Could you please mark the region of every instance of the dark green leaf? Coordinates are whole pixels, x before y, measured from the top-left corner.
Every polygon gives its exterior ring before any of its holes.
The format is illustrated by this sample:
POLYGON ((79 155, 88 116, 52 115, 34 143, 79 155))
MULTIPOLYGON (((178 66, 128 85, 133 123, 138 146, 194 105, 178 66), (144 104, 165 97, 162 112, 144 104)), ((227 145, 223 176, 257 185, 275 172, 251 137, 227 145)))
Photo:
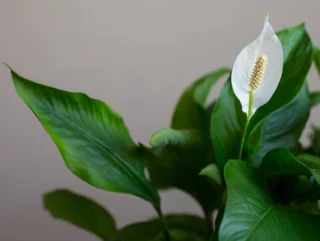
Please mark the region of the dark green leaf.
POLYGON ((243 241, 266 240, 315 241, 319 239, 320 235, 320 216, 310 215, 273 203, 272 198, 270 197, 267 184, 263 174, 256 169, 249 167, 245 162, 234 160, 230 160, 225 167, 225 176, 228 189, 228 197, 224 216, 219 231, 219 241, 243 241))
POLYGON ((311 93, 310 94, 310 107, 312 107, 317 106, 320 102, 320 92, 313 92, 311 93))
POLYGON ((318 203, 318 201, 315 201, 311 202, 307 202, 297 207, 296 209, 306 213, 318 215, 320 215, 320 211, 318 203))
POLYGON ((313 47, 313 60, 314 62, 319 75, 320 77, 320 49, 318 47, 314 46, 313 47))
POLYGON ((215 220, 215 227, 214 232, 210 238, 210 241, 219 241, 219 238, 218 240, 220 226, 224 215, 225 207, 226 206, 221 206, 223 207, 219 208, 218 213, 215 220))
MULTIPOLYGON (((203 239, 196 235, 190 232, 189 232, 182 230, 171 230, 170 233, 170 240, 173 241, 203 241, 206 239, 203 239)), ((148 240, 151 241, 167 241, 163 233, 161 233, 156 237, 152 239, 148 240)))
POLYGON ((312 132, 310 136, 311 146, 308 148, 307 153, 310 154, 318 156, 320 156, 320 129, 314 126, 312 128, 312 132))
POLYGON ((33 82, 22 77, 12 71, 12 77, 17 92, 22 99, 32 110, 57 146, 68 168, 76 175, 93 186, 110 191, 127 193, 136 195, 141 197, 155 205, 159 205, 159 197, 157 193, 146 178, 144 172, 145 164, 144 160, 134 159, 127 153, 127 149, 135 146, 121 117, 109 107, 99 100, 93 99, 82 93, 73 93, 60 90, 33 82))
POLYGON ((53 217, 59 219, 69 222, 98 236, 103 240, 108 240, 111 235, 116 232, 116 227, 115 222, 112 216, 101 206, 97 203, 87 198, 73 193, 65 189, 59 189, 45 194, 43 200, 44 204, 44 208, 48 210, 53 217))
POLYGON ((209 164, 212 159, 212 149, 210 138, 198 130, 175 130, 167 128, 155 133, 152 137, 150 142, 152 146, 151 154, 148 163, 148 168, 151 180, 158 188, 165 188, 176 187, 187 192, 197 200, 198 200, 205 212, 209 212, 213 209, 213 204, 218 197, 215 194, 212 185, 206 178, 199 175, 199 173, 203 168, 209 164))
POLYGON ((308 154, 301 154, 294 157, 290 151, 286 149, 275 149, 267 154, 263 160, 261 164, 260 168, 267 176, 282 175, 313 175, 316 181, 320 184, 320 177, 319 179, 320 171, 320 157, 313 156, 308 154))
MULTIPOLYGON (((320 49, 314 46, 313 47, 313 60, 317 71, 319 76, 320 76, 320 49)), ((310 106, 313 107, 319 104, 320 102, 320 92, 316 91, 318 92, 312 92, 310 95, 310 106)))
POLYGON ((209 233, 205 220, 197 216, 192 215, 188 214, 171 214, 165 216, 168 225, 170 229, 174 229, 185 230, 205 239, 208 237, 209 233))
MULTIPOLYGON (((125 227, 119 231, 112 237, 110 241, 145 241, 149 240, 158 236, 162 237, 161 233, 164 231, 163 225, 159 219, 153 219, 147 222, 142 222, 129 225, 125 227)), ((205 238, 208 236, 208 232, 205 221, 197 216, 185 214, 171 214, 165 216, 169 229, 180 230, 188 231, 194 235, 205 238)))
POLYGON ((260 139, 258 144, 261 148, 254 156, 254 165, 259 166, 264 156, 270 151, 277 148, 287 148, 293 150, 300 149, 300 144, 299 140, 302 132, 308 119, 309 115, 309 95, 306 83, 301 89, 296 97, 290 102, 284 106, 274 112, 267 117, 264 121, 260 130, 260 139))
POLYGON ((293 155, 289 150, 283 148, 279 148, 268 152, 261 163, 260 168, 265 174, 267 176, 291 175, 306 175, 310 174, 310 173, 307 167, 296 158, 293 155))
POLYGON ((123 228, 116 233, 111 237, 110 241, 147 241, 155 237, 160 233, 164 231, 162 223, 158 220, 153 220, 155 221, 143 222, 137 223, 129 225, 123 228))
POLYGON ((246 120, 246 116, 241 109, 241 105, 239 101, 236 97, 232 89, 231 80, 229 79, 225 84, 221 91, 218 99, 216 103, 212 114, 211 123, 211 136, 215 151, 218 169, 222 172, 224 165, 228 159, 232 158, 237 159, 239 154, 239 150, 242 137, 246 120))
POLYGON ((250 121, 248 129, 247 136, 250 136, 258 124, 266 118, 271 113, 288 103, 297 95, 304 83, 312 63, 312 44, 304 25, 302 24, 297 26, 285 29, 277 33, 278 36, 282 44, 284 53, 284 61, 282 77, 278 86, 274 94, 268 103, 258 109, 250 121))
POLYGON ((205 133, 209 133, 209 118, 206 112, 205 107, 206 102, 211 89, 222 76, 230 72, 229 69, 224 68, 217 71, 209 73, 202 77, 197 80, 193 83, 184 91, 177 104, 173 116, 171 126, 174 129, 198 129, 204 131, 205 133))
POLYGON ((318 157, 306 154, 299 154, 301 155, 297 155, 296 159, 297 159, 308 168, 311 173, 318 184, 320 185, 320 157, 318 157))

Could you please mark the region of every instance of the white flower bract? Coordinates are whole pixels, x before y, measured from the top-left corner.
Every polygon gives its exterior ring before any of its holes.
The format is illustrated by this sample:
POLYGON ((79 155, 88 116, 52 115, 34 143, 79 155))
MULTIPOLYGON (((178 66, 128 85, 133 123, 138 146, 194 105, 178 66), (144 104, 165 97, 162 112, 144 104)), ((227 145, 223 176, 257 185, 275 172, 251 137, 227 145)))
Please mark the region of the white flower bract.
POLYGON ((252 116, 258 108, 268 102, 274 93, 279 83, 282 74, 283 64, 283 51, 281 43, 279 39, 268 21, 268 17, 266 17, 263 29, 258 38, 244 48, 237 57, 233 67, 231 79, 233 91, 239 100, 242 106, 242 111, 248 115, 249 109, 249 99, 250 91, 252 91, 253 96, 251 114, 248 118, 252 116), (265 69, 258 88, 252 90, 250 87, 250 82, 253 71, 257 61, 261 56, 266 56, 268 64, 265 69))

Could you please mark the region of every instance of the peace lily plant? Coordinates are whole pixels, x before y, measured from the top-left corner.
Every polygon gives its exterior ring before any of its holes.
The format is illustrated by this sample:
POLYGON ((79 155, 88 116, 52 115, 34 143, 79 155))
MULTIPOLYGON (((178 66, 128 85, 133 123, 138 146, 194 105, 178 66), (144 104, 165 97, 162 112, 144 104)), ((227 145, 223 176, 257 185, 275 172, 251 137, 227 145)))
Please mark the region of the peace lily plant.
POLYGON ((315 127, 310 132, 310 146, 301 145, 300 138, 312 109, 320 102, 320 92, 309 92, 307 77, 313 61, 320 74, 320 50, 313 46, 303 23, 275 33, 266 16, 262 31, 256 39, 242 50, 236 59, 232 70, 224 68, 206 74, 189 85, 181 95, 174 111, 170 127, 159 130, 152 135, 149 145, 137 144, 133 141, 121 116, 101 101, 91 98, 84 94, 68 92, 34 82, 22 77, 11 69, 12 78, 17 93, 36 116, 56 145, 67 167, 77 176, 94 187, 108 191, 132 194, 145 200, 153 206, 158 216, 119 228, 109 211, 100 204, 66 189, 59 189, 46 193, 43 197, 44 208, 55 218, 69 222, 96 235, 100 240, 111 241, 251 241, 287 240, 316 241, 320 238, 320 215, 318 204, 320 197, 320 130, 315 127), (162 209, 159 189, 177 188, 187 193, 198 202, 203 211, 203 215, 165 213, 162 209), (208 101, 208 95, 217 82, 227 78, 217 100, 208 101), (144 175, 147 167, 148 178, 144 175))

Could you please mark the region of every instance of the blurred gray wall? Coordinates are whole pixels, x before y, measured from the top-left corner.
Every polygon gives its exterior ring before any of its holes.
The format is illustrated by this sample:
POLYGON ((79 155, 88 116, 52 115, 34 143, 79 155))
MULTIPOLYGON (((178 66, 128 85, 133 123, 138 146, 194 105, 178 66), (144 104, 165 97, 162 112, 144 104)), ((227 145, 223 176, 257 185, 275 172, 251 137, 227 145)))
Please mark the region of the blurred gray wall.
MULTIPOLYGON (((259 1, 255 0, 229 1, 161 0, 156 1, 144 0, 0 0, 0 62, 6 62, 24 76, 39 82, 67 90, 85 92, 91 96, 103 100, 123 116, 135 140, 147 143, 151 134, 162 127, 168 127, 172 110, 181 91, 194 79, 207 72, 223 66, 231 66, 239 51, 260 33, 266 9, 269 9, 270 21, 276 30, 285 27, 305 22, 315 44, 320 45, 320 0, 280 0, 259 1)), ((116 218, 119 227, 137 220, 142 220, 156 215, 150 205, 142 200, 128 195, 109 193, 94 188, 81 181, 67 170, 56 148, 32 113, 18 97, 12 85, 8 69, 4 65, 0 66, 0 240, 44 240, 48 241, 65 240, 98 240, 97 238, 66 223, 54 220, 42 209, 41 196, 44 192, 60 187, 66 187, 97 200, 111 211, 116 218)), ((164 212, 180 212, 201 213, 198 205, 184 193, 175 190, 162 193, 164 212)), ((319 88, 320 81, 313 70, 310 77, 311 89, 319 88)), ((311 122, 320 124, 317 109, 312 112, 311 122)), ((222 83, 212 92, 216 96, 222 83)), ((303 139, 306 144, 308 131, 306 131, 303 139)))

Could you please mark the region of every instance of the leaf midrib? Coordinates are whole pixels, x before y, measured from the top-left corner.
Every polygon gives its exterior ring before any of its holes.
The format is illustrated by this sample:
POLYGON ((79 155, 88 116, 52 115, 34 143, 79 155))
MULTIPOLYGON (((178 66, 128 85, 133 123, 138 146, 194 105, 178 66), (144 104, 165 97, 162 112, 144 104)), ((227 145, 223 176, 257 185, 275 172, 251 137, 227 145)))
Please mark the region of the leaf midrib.
POLYGON ((253 228, 251 232, 249 234, 244 240, 246 241, 250 241, 250 239, 253 234, 257 229, 263 222, 265 219, 276 206, 277 205, 274 205, 270 206, 260 218, 258 222, 257 221, 253 228))
MULTIPOLYGON (((104 142, 96 138, 92 135, 88 135, 84 130, 71 120, 66 117, 63 115, 58 115, 60 114, 52 109, 52 105, 49 105, 50 108, 46 108, 45 112, 46 111, 50 111, 49 112, 67 123, 72 128, 77 132, 81 134, 84 137, 90 142, 94 143, 97 146, 105 153, 109 155, 114 159, 120 161, 118 162, 113 162, 115 166, 117 166, 125 173, 129 176, 134 179, 136 178, 142 185, 146 191, 150 194, 148 189, 144 184, 144 180, 142 180, 135 170, 128 165, 126 165, 125 161, 120 157, 122 156, 117 155, 116 152, 112 152, 108 146, 104 145, 104 142)), ((142 194, 138 193, 136 194, 140 195, 142 194)), ((151 197, 153 196, 151 193, 151 197)))

